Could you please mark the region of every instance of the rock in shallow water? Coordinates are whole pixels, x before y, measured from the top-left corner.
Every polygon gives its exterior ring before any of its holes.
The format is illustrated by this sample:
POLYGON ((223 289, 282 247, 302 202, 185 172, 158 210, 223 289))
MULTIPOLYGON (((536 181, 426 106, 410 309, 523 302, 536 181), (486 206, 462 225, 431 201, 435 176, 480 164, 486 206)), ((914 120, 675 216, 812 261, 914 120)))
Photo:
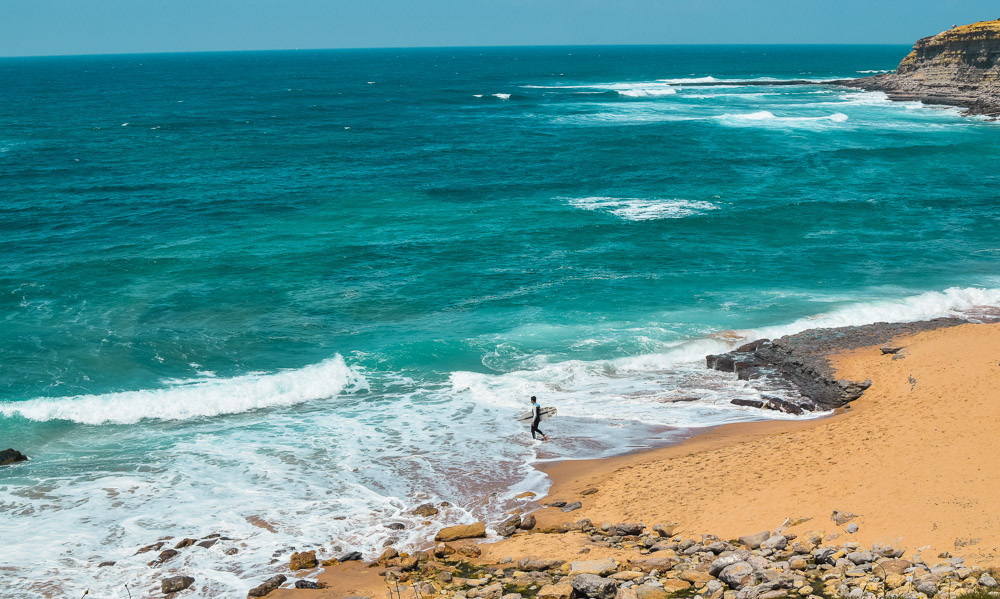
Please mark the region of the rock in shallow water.
POLYGON ((8 465, 20 462, 27 461, 28 458, 23 454, 18 451, 11 448, 0 451, 0 466, 8 465))
POLYGON ((194 582, 194 578, 187 576, 175 576, 161 580, 161 592, 165 594, 177 592, 181 591, 191 586, 194 582))

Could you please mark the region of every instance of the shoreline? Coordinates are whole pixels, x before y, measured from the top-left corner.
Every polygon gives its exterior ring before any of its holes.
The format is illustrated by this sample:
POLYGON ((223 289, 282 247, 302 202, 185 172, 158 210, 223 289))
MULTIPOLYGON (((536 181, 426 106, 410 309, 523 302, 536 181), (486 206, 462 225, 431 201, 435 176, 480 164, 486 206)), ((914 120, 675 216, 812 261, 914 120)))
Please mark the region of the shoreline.
MULTIPOLYGON (((844 482, 844 476, 828 472, 817 460, 830 456, 818 451, 825 435, 828 449, 836 441, 856 436, 854 446, 829 452, 839 468, 850 468, 850 459, 835 455, 864 453, 866 443, 875 457, 890 442, 897 443, 912 436, 914 449, 921 446, 919 430, 901 430, 902 423, 935 429, 934 418, 957 424, 956 416, 926 406, 940 401, 955 375, 941 366, 935 386, 927 390, 928 400, 918 405, 927 412, 894 415, 892 401, 903 394, 916 393, 917 384, 928 375, 908 374, 905 380, 886 381, 892 369, 899 370, 917 358, 906 348, 902 357, 883 353, 878 346, 849 350, 830 357, 837 373, 855 379, 872 372, 875 383, 869 392, 828 417, 804 421, 770 421, 729 424, 716 427, 676 445, 602 460, 562 462, 543 469, 551 478, 550 500, 580 500, 583 505, 579 513, 597 522, 616 514, 650 523, 653 516, 682 522, 678 531, 685 534, 716 534, 725 539, 753 532, 752 528, 777 527, 788 517, 794 520, 809 517, 813 526, 834 530, 828 515, 835 510, 857 511, 862 529, 849 538, 862 543, 908 541, 911 551, 926 545, 934 556, 945 552, 975 560, 982 565, 1000 565, 1000 521, 994 522, 992 536, 982 527, 966 521, 964 531, 945 532, 947 526, 927 520, 927 526, 897 527, 882 515, 872 515, 878 498, 857 490, 838 490, 831 482, 844 482), (672 477, 689 476, 698 471, 691 466, 702 464, 705 468, 734 465, 723 460, 709 464, 705 460, 738 457, 742 454, 769 458, 776 468, 768 481, 767 468, 757 467, 753 472, 776 486, 777 493, 758 485, 743 489, 749 515, 740 517, 734 503, 711 502, 713 514, 701 514, 690 504, 681 509, 656 509, 648 502, 613 498, 629 478, 640 480, 655 473, 672 477), (781 469, 790 475, 794 472, 840 499, 824 499, 831 509, 801 506, 781 499, 782 490, 817 500, 799 479, 782 480, 781 469), (797 463, 789 463, 796 452, 815 452, 797 463), (580 498, 580 490, 598 487, 600 492, 580 498), (866 501, 872 505, 868 511, 852 504, 866 501), (778 455, 781 443, 787 443, 791 450, 778 455), (759 508, 764 498, 774 507, 759 508), (871 366, 881 363, 874 373, 871 366)), ((949 361, 957 368, 963 359, 954 353, 976 353, 954 339, 985 337, 1000 355, 1000 324, 969 324, 910 334, 896 340, 900 346, 932 350, 921 362, 949 361), (944 345, 951 351, 949 356, 936 355, 932 349, 944 345)), ((897 472, 924 472, 935 481, 959 480, 947 474, 948 463, 936 469, 934 459, 943 454, 952 461, 951 468, 982 454, 961 454, 962 446, 948 445, 947 430, 941 425, 942 437, 934 443, 938 456, 917 450, 921 464, 897 465, 896 483, 906 485, 897 472)), ((921 486, 917 480, 908 486, 943 504, 961 504, 948 491, 921 486)), ((556 510, 544 507, 536 513, 540 526, 566 519, 556 510)), ((706 472, 699 484, 726 489, 723 478, 706 472)), ((883 486, 886 505, 904 500, 899 491, 883 486)), ((1000 382, 1000 369, 995 361, 983 357, 988 374, 1000 382)), ((986 475, 967 479, 993 488, 987 468, 975 468, 986 475)), ((1000 415, 1000 393, 987 386, 995 405, 987 407, 1000 415)), ((879 484, 872 472, 851 472, 874 485, 879 484)), ((870 459, 865 466, 888 465, 885 460, 870 459)), ((989 448, 1000 448, 1000 443, 985 439, 989 448)), ((705 490, 705 486, 692 485, 689 491, 705 490)), ((956 429, 956 438, 969 434, 956 429)), ((670 492, 663 483, 657 489, 670 492)), ((961 494, 962 488, 956 485, 955 494, 961 494)), ((886 468, 885 479, 893 476, 886 468)))
MULTIPOLYGON (((857 400, 825 417, 807 420, 776 420, 720 425, 676 444, 602 459, 561 461, 537 466, 553 480, 544 503, 580 502, 579 508, 569 512, 545 505, 531 513, 534 525, 500 540, 467 539, 438 544, 433 552, 458 551, 469 567, 482 567, 530 557, 567 561, 607 555, 624 559, 626 545, 611 545, 575 531, 613 527, 615 522, 637 522, 646 528, 666 527, 673 539, 734 539, 766 529, 792 538, 806 536, 855 548, 892 548, 917 565, 949 562, 939 567, 958 568, 965 560, 982 568, 1000 565, 1000 517, 1000 488, 989 458, 1000 446, 985 427, 967 425, 1000 420, 1000 323, 969 323, 901 335, 893 339, 893 353, 878 345, 845 350, 829 357, 836 375, 849 379, 870 377, 874 384, 857 400)), ((268 596, 333 598, 347 595, 382 596, 386 587, 381 574, 395 572, 409 578, 384 560, 365 568, 361 564, 331 565, 315 579, 329 585, 323 593, 283 588, 268 596)))

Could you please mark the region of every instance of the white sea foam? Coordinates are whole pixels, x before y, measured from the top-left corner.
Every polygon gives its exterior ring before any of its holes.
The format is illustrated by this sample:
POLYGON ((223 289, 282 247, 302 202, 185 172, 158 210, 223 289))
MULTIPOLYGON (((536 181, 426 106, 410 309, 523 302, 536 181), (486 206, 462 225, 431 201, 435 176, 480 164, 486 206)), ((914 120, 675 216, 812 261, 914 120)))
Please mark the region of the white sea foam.
POLYGON ((823 116, 778 116, 767 110, 755 111, 757 112, 732 114, 728 113, 716 116, 715 119, 722 124, 733 126, 753 126, 761 124, 766 126, 783 127, 807 127, 819 125, 826 123, 843 123, 849 120, 849 116, 840 112, 823 116))
POLYGON ((495 93, 491 95, 502 100, 508 100, 511 98, 511 94, 507 93, 495 93))
POLYGON ((719 82, 720 80, 710 76, 703 77, 685 78, 659 79, 657 81, 673 85, 693 84, 704 83, 710 83, 719 82))
POLYGON ((695 201, 680 199, 597 197, 567 198, 568 205, 584 210, 606 212, 625 220, 636 221, 683 218, 719 209, 718 205, 705 201, 695 201))
POLYGON ((257 409, 289 405, 333 397, 345 390, 353 391, 367 386, 367 382, 360 372, 347 366, 339 355, 334 358, 299 369, 283 371, 272 374, 252 374, 226 379, 202 379, 175 381, 165 388, 56 398, 39 398, 0 405, 0 415, 10 417, 19 416, 36 421, 64 420, 87 424, 132 424, 145 419, 166 420, 179 420, 239 413, 257 409))
POLYGON ((538 89, 567 90, 587 90, 585 91, 574 91, 574 93, 599 93, 613 91, 624 97, 647 98, 675 95, 677 91, 676 87, 656 81, 643 82, 597 83, 589 85, 558 85, 548 86, 526 85, 521 88, 538 89))
POLYGON ((641 88, 615 90, 618 94, 627 97, 653 97, 674 95, 678 92, 674 87, 659 88, 641 88))
POLYGON ((940 292, 928 292, 896 299, 884 299, 843 305, 826 312, 784 324, 745 331, 743 337, 770 338, 797 333, 808 329, 863 325, 878 322, 905 322, 927 320, 939 317, 961 316, 982 307, 1000 308, 1000 288, 968 287, 964 288, 952 287, 940 292))

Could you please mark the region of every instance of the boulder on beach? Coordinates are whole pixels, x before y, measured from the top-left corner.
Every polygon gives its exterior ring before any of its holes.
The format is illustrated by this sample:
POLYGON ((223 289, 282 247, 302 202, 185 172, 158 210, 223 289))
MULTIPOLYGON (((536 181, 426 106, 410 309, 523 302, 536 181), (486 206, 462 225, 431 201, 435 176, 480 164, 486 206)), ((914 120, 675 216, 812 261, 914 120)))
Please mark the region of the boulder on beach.
POLYGON ((537 599, 570 599, 574 592, 574 588, 569 584, 557 584, 553 585, 544 585, 538 592, 537 599))
POLYGON ((613 580, 592 574, 581 574, 572 579, 571 585, 577 595, 591 599, 614 599, 618 589, 617 582, 613 580))
POLYGON ((248 598, 253 597, 261 597, 265 596, 285 582, 288 579, 283 575, 279 574, 270 578, 258 586, 251 589, 248 593, 248 598))
POLYGON ((317 562, 315 549, 307 552, 296 552, 291 555, 289 566, 290 570, 294 571, 302 569, 308 569, 317 567, 318 563, 317 562))
POLYGON ((297 589, 318 589, 321 587, 317 582, 304 579, 300 579, 295 582, 294 587, 297 589))
POLYGON ((630 564, 633 568, 638 569, 644 572, 650 572, 653 570, 664 572, 676 565, 678 560, 668 557, 654 557, 652 558, 639 558, 630 560, 630 564))
POLYGON ((565 563, 563 560, 553 559, 544 559, 524 558, 517 562, 518 569, 526 572, 539 571, 545 571, 561 567, 565 563))
POLYGON ((763 531, 755 534, 742 536, 738 539, 740 543, 751 549, 756 549, 760 547, 762 543, 769 539, 771 535, 770 531, 763 531))
POLYGON ((753 566, 746 562, 741 561, 729 565, 719 573, 718 578, 732 589, 738 590, 746 586, 755 584, 757 580, 757 576, 753 566))
POLYGON ((578 561, 572 562, 570 566, 570 575, 585 574, 589 574, 601 576, 606 576, 617 571, 617 565, 614 560, 610 558, 605 559, 578 561))
POLYGON ((440 530, 435 537, 435 541, 446 542, 470 538, 481 538, 486 536, 485 524, 481 521, 472 524, 447 527, 440 530))

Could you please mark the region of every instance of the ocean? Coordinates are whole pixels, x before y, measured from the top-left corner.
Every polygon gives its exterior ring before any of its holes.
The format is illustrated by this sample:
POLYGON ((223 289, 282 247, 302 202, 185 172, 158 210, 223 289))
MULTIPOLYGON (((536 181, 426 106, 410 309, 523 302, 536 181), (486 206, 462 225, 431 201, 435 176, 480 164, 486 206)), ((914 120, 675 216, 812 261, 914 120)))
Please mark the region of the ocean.
POLYGON ((704 356, 747 341, 819 327, 923 319, 1000 305, 1000 125, 958 112, 820 83, 892 70, 909 49, 901 46, 661 46, 307 51, 0 59, 0 446, 21 449, 31 461, 0 469, 0 561, 5 597, 89 596, 116 598, 157 593, 161 577, 182 572, 196 578, 194 597, 243 597, 265 577, 285 570, 291 548, 378 555, 384 544, 417 548, 445 524, 502 518, 521 491, 546 492, 539 462, 612 455, 677 442, 711 425, 792 416, 730 405, 770 390, 704 368, 704 356), (145 565, 155 554, 135 551, 164 537, 199 538, 215 533, 231 540, 187 549, 159 568, 145 565), (533 394, 559 414, 541 425, 553 440, 534 443, 519 415, 533 394), (429 524, 407 512, 424 502, 452 504, 429 524), (815 85, 763 86, 725 84, 752 79, 808 79, 815 85))

